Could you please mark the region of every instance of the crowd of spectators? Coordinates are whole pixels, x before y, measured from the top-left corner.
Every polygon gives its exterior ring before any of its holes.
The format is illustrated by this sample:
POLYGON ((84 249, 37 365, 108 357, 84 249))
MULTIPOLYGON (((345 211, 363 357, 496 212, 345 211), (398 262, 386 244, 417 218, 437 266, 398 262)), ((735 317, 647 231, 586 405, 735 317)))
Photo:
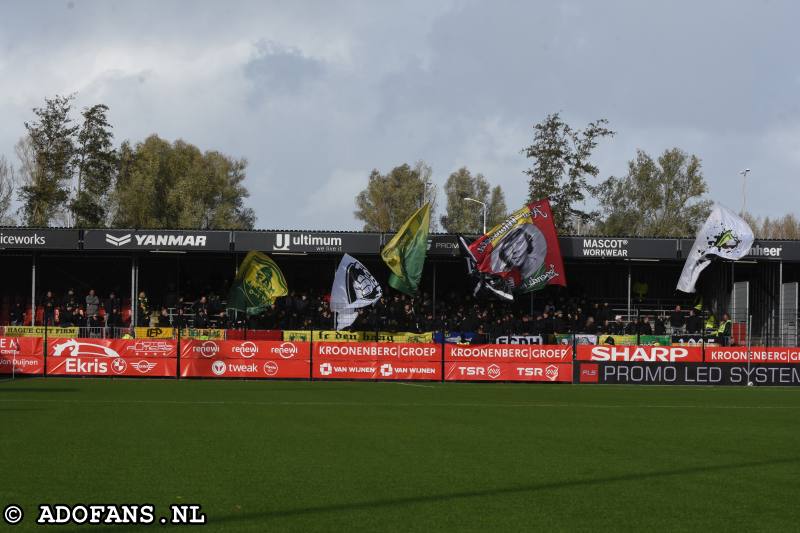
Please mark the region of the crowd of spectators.
MULTIPOLYGON (((649 335, 662 335, 676 333, 720 335, 730 336, 730 320, 726 314, 718 323, 713 314, 699 312, 692 307, 686 311, 677 305, 670 314, 639 315, 637 320, 626 320, 606 302, 593 302, 585 297, 565 297, 513 303, 496 301, 476 300, 468 295, 452 293, 433 299, 431 294, 423 292, 417 298, 393 292, 385 295, 372 306, 360 309, 349 329, 371 331, 406 331, 410 332, 447 331, 473 332, 487 338, 509 335, 548 335, 558 333, 649 335)), ((146 292, 140 292, 134 307, 138 325, 168 327, 274 329, 292 330, 335 329, 335 317, 329 305, 329 295, 319 292, 291 292, 257 315, 248 317, 229 311, 221 297, 212 291, 189 300, 181 296, 170 286, 157 307, 151 304, 146 292)), ((38 303, 43 311, 43 323, 55 326, 102 327, 121 328, 129 326, 129 320, 123 316, 122 301, 114 291, 101 298, 93 288, 80 295, 69 288, 60 298, 49 289, 38 303)), ((22 325, 25 318, 25 307, 17 301, 9 311, 9 324, 22 325)))

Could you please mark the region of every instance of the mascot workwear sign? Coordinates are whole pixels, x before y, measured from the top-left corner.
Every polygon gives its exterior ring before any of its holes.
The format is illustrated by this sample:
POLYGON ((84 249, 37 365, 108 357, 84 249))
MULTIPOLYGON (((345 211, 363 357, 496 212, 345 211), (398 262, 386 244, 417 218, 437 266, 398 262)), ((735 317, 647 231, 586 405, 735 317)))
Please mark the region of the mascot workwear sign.
POLYGON ((382 289, 376 280, 363 264, 346 253, 342 259, 335 275, 331 295, 331 310, 336 313, 336 324, 337 330, 345 328, 352 324, 357 315, 356 310, 373 304, 382 297, 382 289))
POLYGON ((509 292, 530 292, 542 289, 547 285, 557 285, 566 286, 563 264, 551 210, 548 200, 540 200, 531 203, 510 215, 507 219, 471 244, 469 250, 475 261, 475 268, 480 272, 502 278, 509 292))
POLYGON ((694 293, 697 280, 700 274, 710 263, 713 256, 718 256, 725 259, 738 260, 746 256, 751 249, 754 239, 753 231, 744 220, 728 209, 721 205, 717 204, 700 230, 688 256, 677 286, 678 290, 688 293, 694 293))

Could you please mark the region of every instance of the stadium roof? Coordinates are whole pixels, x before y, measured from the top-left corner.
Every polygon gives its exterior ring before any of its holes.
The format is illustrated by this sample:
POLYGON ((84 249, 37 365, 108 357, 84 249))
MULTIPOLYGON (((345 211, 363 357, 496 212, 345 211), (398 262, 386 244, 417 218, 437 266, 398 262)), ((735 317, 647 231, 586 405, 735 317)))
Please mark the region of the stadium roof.
MULTIPOLYGON (((392 237, 391 233, 344 231, 276 230, 255 230, 251 231, 225 230, 89 229, 1 227, 0 232, 0 250, 56 251, 60 250, 117 251, 247 252, 254 249, 272 253, 303 254, 334 254, 378 255, 382 246, 392 237)), ((693 244, 692 238, 649 238, 627 237, 561 236, 560 241, 563 256, 568 259, 663 260, 683 260, 693 244)), ((754 260, 780 260, 800 262, 800 240, 756 240, 748 258, 754 260)), ((453 234, 433 233, 430 237, 429 255, 433 257, 460 257, 457 236, 453 234)))

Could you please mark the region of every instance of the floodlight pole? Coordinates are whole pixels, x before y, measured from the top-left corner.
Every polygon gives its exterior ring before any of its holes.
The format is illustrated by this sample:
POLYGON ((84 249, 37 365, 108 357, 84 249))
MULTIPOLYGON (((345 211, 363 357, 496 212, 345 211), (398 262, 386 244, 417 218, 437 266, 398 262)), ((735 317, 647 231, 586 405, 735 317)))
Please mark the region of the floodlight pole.
POLYGON ((746 176, 750 171, 749 167, 739 172, 739 173, 743 178, 743 182, 742 205, 742 214, 746 213, 745 212, 746 206, 746 176))
POLYGON ((487 207, 486 203, 483 202, 469 197, 466 197, 462 200, 474 202, 479 204, 482 205, 483 211, 483 233, 485 236, 486 232, 486 219, 487 207))

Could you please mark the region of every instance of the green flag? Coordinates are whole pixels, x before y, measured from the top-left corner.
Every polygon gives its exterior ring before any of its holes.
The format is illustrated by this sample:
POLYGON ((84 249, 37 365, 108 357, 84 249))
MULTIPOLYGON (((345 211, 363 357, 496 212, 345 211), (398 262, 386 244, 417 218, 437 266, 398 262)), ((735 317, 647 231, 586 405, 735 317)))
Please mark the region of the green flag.
POLYGON ((288 287, 283 274, 277 264, 268 256, 260 252, 250 251, 241 264, 228 298, 228 307, 245 312, 249 315, 257 314, 273 303, 276 298, 288 294, 288 287))
POLYGON ((431 209, 430 204, 426 203, 409 218, 390 241, 384 247, 381 254, 384 261, 390 269, 389 285, 399 291, 412 295, 416 293, 421 278, 427 250, 427 244, 431 209))

